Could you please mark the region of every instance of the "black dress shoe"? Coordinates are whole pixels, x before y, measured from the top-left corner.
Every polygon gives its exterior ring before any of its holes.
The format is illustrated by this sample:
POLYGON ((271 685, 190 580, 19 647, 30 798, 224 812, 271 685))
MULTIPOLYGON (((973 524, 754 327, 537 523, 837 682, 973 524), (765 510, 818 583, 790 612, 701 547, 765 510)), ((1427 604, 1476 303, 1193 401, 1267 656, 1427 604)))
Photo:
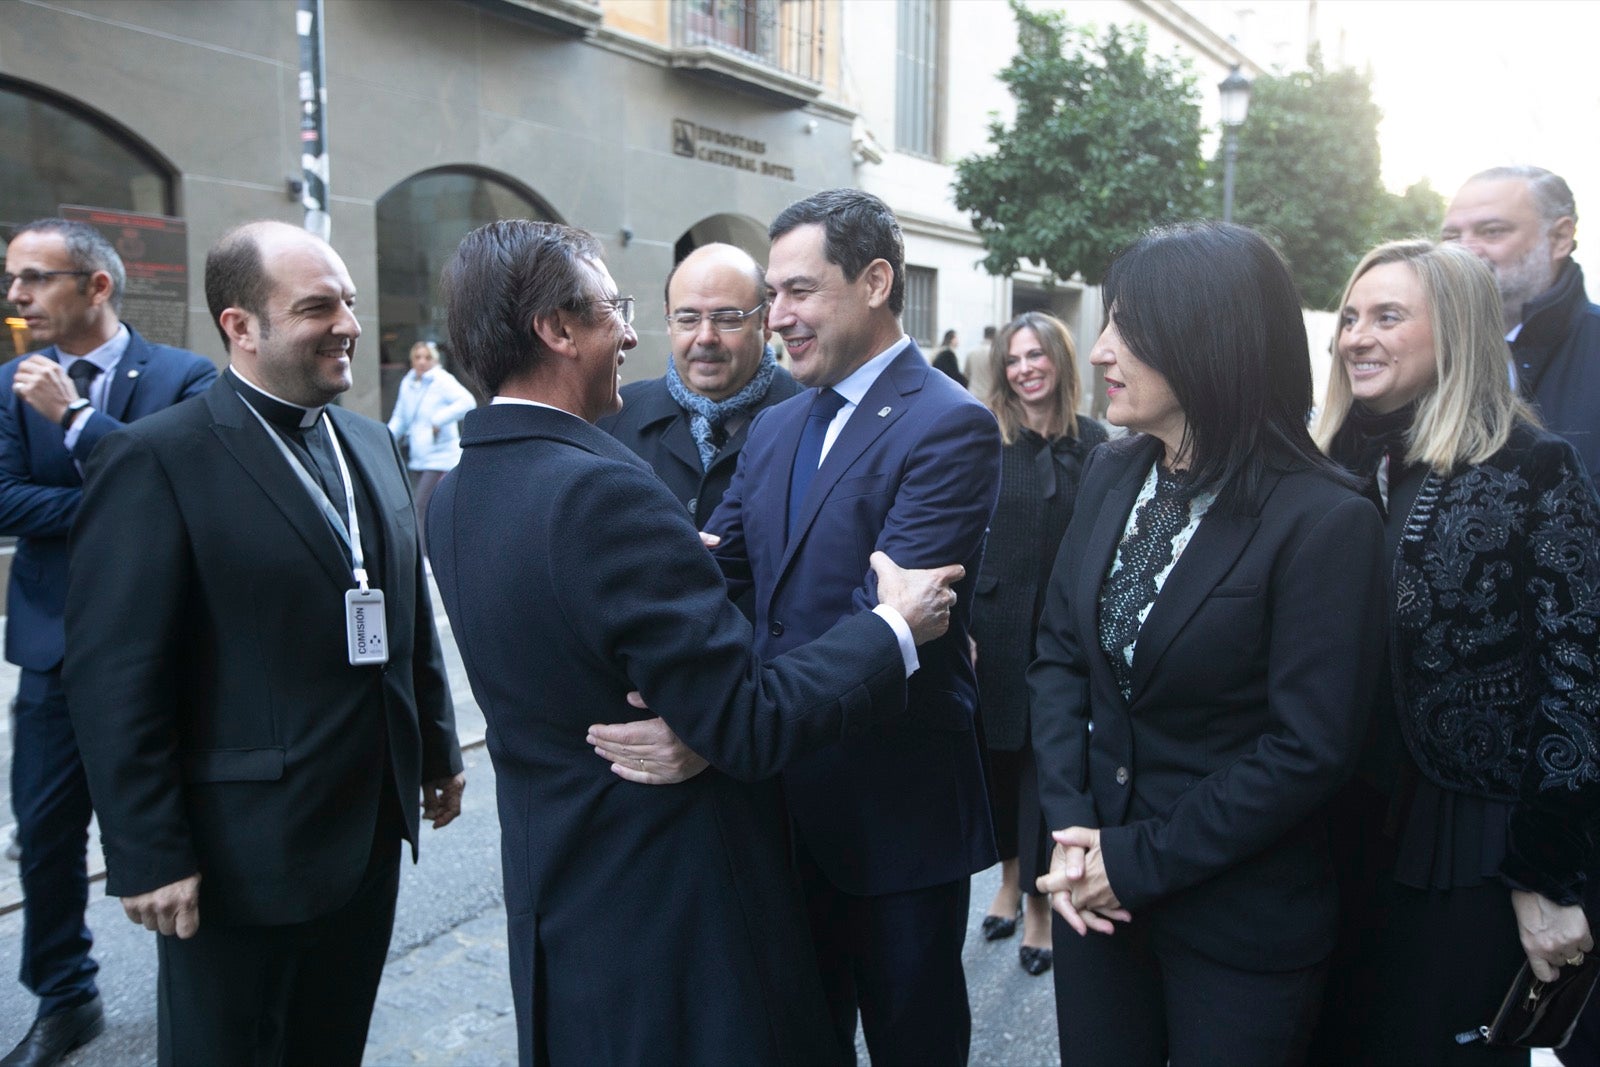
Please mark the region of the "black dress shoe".
POLYGON ((994 941, 1009 938, 1015 934, 1019 920, 1022 914, 1022 905, 1020 901, 1015 917, 1006 917, 990 914, 985 916, 982 922, 981 929, 985 940, 994 941))
POLYGON ((1037 948, 1030 946, 1024 945, 1019 947, 1019 961, 1023 970, 1031 976, 1039 976, 1050 970, 1053 962, 1053 952, 1051 948, 1037 948))
POLYGON ((101 1000, 98 995, 85 1003, 36 1019, 22 1040, 0 1063, 0 1067, 52 1067, 69 1052, 85 1044, 103 1032, 105 1023, 101 1000))
POLYGON ((1015 934, 1017 927, 1017 919, 991 915, 986 915, 983 920, 981 930, 986 941, 995 941, 1011 937, 1015 934))

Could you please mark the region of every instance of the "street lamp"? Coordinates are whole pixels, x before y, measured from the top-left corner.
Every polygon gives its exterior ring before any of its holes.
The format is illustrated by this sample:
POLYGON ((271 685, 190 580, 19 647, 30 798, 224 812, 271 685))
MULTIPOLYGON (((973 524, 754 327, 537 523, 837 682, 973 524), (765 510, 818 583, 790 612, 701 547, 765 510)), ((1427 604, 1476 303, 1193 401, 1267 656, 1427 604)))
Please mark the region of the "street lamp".
POLYGON ((1221 102, 1220 119, 1225 135, 1225 157, 1223 211, 1223 222, 1231 222, 1233 213, 1235 167, 1236 163, 1238 130, 1245 120, 1249 102, 1251 81, 1242 75, 1238 64, 1233 64, 1229 74, 1219 85, 1221 102))

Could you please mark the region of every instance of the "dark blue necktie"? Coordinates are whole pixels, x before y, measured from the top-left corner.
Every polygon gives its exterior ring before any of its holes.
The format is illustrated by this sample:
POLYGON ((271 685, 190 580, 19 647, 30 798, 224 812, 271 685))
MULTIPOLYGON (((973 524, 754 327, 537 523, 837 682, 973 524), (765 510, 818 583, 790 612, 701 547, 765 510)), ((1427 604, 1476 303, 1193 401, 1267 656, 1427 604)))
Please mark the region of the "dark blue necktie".
POLYGON ((829 425, 845 402, 842 396, 830 388, 823 388, 814 399, 796 453, 791 479, 789 498, 787 538, 792 540, 798 527, 807 491, 820 465, 823 444, 829 425))
POLYGON ((92 381, 103 371, 100 367, 89 360, 80 358, 67 370, 69 377, 74 381, 79 398, 90 398, 92 381))

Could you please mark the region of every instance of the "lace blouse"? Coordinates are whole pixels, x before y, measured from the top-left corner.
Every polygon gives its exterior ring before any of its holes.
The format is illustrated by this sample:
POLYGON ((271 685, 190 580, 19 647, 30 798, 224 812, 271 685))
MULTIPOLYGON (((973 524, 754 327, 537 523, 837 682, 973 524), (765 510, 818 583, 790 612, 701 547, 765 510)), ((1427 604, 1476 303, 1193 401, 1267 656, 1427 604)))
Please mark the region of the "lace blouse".
POLYGON ((1195 533, 1216 494, 1210 493, 1192 494, 1178 478, 1154 462, 1130 512, 1118 550, 1100 592, 1098 628, 1101 650, 1106 656, 1124 699, 1131 699, 1134 657, 1138 635, 1165 581, 1195 533))

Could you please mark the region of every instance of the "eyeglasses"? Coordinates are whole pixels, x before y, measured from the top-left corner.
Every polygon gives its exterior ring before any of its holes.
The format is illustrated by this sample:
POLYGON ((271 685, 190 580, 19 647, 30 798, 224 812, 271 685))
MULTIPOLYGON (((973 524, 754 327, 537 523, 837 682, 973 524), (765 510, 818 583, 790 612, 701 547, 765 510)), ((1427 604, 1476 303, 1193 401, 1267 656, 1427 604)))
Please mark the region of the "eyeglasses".
POLYGON ((762 301, 748 311, 721 310, 704 314, 693 312, 682 312, 666 316, 671 332, 686 334, 697 332, 703 319, 708 319, 717 330, 723 332, 732 332, 740 330, 748 319, 766 308, 766 301, 762 301))
POLYGON ((26 269, 17 274, 9 273, 0 274, 0 289, 8 293, 13 285, 18 283, 25 288, 34 288, 55 277, 62 276, 90 276, 95 272, 87 270, 54 270, 42 271, 31 269, 26 269))
POLYGON ((624 325, 631 325, 634 317, 635 303, 635 298, 631 296, 619 296, 610 298, 599 298, 582 302, 585 306, 600 304, 608 305, 618 316, 624 325))

